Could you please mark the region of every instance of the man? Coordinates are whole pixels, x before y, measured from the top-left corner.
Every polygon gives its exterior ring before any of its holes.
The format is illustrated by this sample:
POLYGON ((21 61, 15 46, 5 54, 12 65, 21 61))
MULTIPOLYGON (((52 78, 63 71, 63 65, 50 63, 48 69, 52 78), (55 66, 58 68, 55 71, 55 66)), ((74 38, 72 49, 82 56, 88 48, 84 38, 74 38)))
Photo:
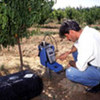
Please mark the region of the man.
POLYGON ((67 56, 72 53, 73 57, 74 57, 74 61, 69 61, 68 69, 66 71, 66 77, 70 80, 74 82, 79 83, 86 86, 90 87, 92 87, 87 89, 88 92, 98 92, 100 89, 100 32, 94 29, 87 26, 83 29, 81 29, 77 22, 71 20, 69 21, 64 21, 61 26, 60 28, 60 32, 59 33, 60 37, 66 37, 69 41, 73 41, 74 43, 74 44, 70 51, 68 51, 64 53, 60 56, 59 55, 58 59, 62 60, 66 59, 67 56))

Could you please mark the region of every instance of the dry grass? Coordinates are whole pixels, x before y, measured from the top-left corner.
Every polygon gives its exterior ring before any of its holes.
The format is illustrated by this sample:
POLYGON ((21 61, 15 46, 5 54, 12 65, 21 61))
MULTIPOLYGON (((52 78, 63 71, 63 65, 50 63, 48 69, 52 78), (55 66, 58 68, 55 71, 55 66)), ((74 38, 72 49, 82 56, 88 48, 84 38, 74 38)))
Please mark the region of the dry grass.
MULTIPOLYGON (((53 72, 52 73, 52 77, 50 80, 49 76, 50 75, 46 73, 45 67, 41 65, 39 60, 38 53, 38 47, 39 43, 43 40, 43 34, 41 37, 41 35, 39 36, 33 36, 28 39, 26 39, 24 38, 21 43, 22 51, 23 55, 24 69, 30 69, 34 71, 37 74, 43 79, 44 87, 44 89, 41 95, 33 99, 36 100, 78 100, 98 100, 99 96, 99 94, 94 95, 90 94, 84 94, 84 87, 78 84, 73 83, 68 80, 67 79, 65 76, 65 72, 60 73, 62 74, 57 74, 53 72)), ((3 48, 0 52, 0 74, 2 75, 6 75, 11 73, 18 72, 19 70, 20 65, 18 49, 17 45, 13 46, 15 47, 10 47, 8 52, 8 48, 4 49, 3 48)), ((58 47, 58 51, 56 56, 58 56, 66 51, 70 49, 73 44, 65 39, 63 39, 63 40, 59 38, 58 34, 52 36, 56 37, 55 38, 57 42, 58 47)), ((65 69, 68 68, 65 66, 69 63, 67 62, 72 59, 72 55, 71 55, 64 61, 56 60, 61 64, 62 64, 65 69)), ((49 31, 53 31, 54 32, 55 30, 58 31, 57 29, 48 29, 48 32, 49 31)), ((47 38, 47 42, 50 42, 49 38, 48 40, 47 38)), ((47 29, 42 28, 45 30, 47 31, 47 29)), ((59 24, 57 27, 59 28, 59 24)), ((41 28, 41 32, 42 30, 41 28)))

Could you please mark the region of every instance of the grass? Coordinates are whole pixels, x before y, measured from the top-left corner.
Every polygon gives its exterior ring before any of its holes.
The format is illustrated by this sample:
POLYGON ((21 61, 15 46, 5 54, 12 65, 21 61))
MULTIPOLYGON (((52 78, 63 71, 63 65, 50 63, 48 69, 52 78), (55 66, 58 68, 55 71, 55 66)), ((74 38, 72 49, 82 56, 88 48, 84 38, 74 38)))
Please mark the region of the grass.
POLYGON ((48 31, 44 32, 36 31, 32 31, 30 34, 30 36, 39 35, 44 35, 49 34, 49 35, 53 34, 57 34, 57 32, 52 32, 48 31))
POLYGON ((6 66, 2 65, 0 67, 0 72, 1 70, 4 74, 5 75, 9 74, 9 71, 4 67, 6 66))

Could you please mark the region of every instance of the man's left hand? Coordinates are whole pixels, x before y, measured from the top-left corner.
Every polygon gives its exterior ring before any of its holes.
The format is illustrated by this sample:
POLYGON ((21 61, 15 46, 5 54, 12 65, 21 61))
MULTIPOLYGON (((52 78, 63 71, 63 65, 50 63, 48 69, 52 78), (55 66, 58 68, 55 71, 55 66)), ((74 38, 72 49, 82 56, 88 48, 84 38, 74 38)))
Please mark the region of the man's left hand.
POLYGON ((70 61, 69 62, 68 67, 73 66, 71 67, 76 67, 76 62, 72 60, 70 61))

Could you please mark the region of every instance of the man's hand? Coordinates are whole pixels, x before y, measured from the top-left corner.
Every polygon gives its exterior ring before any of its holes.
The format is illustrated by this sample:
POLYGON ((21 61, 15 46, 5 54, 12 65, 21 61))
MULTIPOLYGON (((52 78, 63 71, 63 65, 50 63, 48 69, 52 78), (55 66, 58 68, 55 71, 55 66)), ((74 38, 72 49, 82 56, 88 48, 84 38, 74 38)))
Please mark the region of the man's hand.
POLYGON ((70 62, 69 60, 69 65, 68 63, 67 67, 73 66, 71 67, 76 67, 76 62, 71 60, 70 62))
POLYGON ((60 56, 55 59, 59 59, 63 61, 64 60, 65 60, 70 53, 68 52, 61 54, 60 56))
POLYGON ((62 60, 62 61, 66 59, 68 55, 78 50, 77 49, 75 46, 72 46, 71 50, 66 52, 62 54, 58 57, 55 58, 58 59, 62 60))

